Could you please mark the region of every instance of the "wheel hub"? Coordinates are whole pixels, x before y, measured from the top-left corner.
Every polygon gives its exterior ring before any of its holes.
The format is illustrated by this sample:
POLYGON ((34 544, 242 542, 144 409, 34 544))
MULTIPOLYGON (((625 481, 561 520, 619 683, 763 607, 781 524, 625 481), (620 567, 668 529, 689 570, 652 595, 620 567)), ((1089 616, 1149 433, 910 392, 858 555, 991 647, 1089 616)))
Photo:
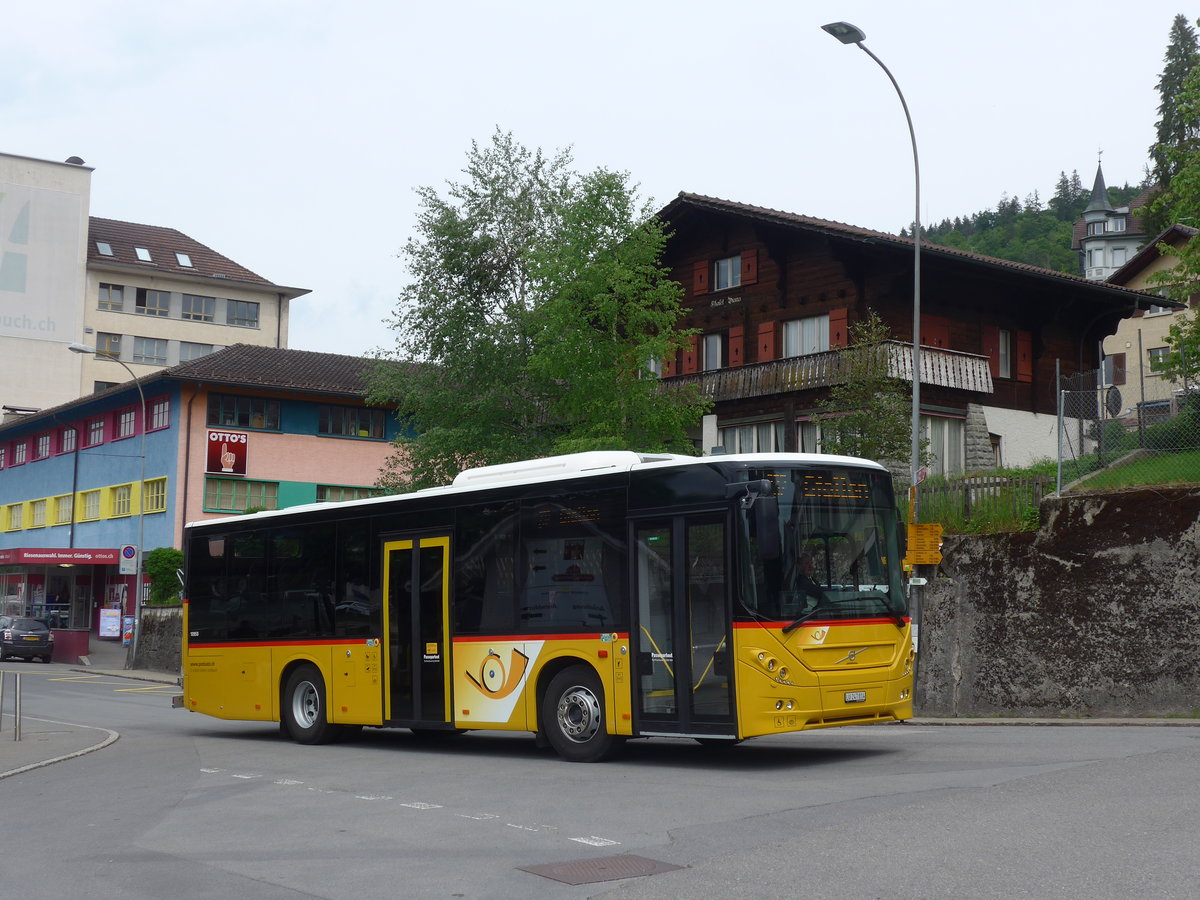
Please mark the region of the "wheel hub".
POLYGON ((560 729, 565 736, 578 743, 584 743, 594 737, 600 726, 600 703, 591 691, 581 686, 577 686, 564 693, 558 705, 557 714, 560 729))

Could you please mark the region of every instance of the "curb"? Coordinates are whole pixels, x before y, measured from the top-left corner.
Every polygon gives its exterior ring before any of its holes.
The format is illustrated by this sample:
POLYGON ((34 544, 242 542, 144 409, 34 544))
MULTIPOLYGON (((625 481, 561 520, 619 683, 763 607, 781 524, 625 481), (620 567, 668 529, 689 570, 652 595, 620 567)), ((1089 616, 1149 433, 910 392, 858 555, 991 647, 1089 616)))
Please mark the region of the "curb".
POLYGON ((0 772, 0 780, 59 762, 83 756, 109 746, 117 741, 120 737, 119 733, 106 728, 94 726, 89 726, 30 717, 23 717, 23 721, 39 722, 45 724, 62 726, 67 728, 102 732, 107 736, 97 744, 67 753, 33 762, 10 770, 0 772))

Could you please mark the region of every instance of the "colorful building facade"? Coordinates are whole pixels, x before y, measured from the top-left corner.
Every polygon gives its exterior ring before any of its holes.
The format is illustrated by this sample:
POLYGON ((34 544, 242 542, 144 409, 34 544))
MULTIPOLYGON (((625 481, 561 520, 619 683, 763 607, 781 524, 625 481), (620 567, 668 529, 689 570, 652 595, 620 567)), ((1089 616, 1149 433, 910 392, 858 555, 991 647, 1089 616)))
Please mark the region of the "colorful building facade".
POLYGON ((136 610, 135 555, 138 548, 179 547, 184 523, 260 509, 370 496, 400 427, 389 410, 365 405, 365 370, 373 362, 355 357, 245 345, 235 346, 0 425, 0 609, 48 618, 59 628, 112 637, 113 620, 136 610))

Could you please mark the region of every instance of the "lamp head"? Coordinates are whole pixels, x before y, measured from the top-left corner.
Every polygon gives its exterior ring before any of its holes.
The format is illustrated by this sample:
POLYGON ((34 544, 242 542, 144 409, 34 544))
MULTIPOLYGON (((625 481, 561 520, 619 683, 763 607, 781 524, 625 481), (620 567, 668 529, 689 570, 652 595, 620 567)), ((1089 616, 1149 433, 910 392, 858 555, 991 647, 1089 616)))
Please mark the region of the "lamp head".
POLYGON ((80 343, 76 342, 68 345, 68 348, 71 352, 79 354, 96 354, 96 348, 80 343))
POLYGON ((836 38, 844 44, 858 44, 865 40, 866 35, 862 30, 852 24, 843 21, 831 23, 821 26, 822 29, 836 38))

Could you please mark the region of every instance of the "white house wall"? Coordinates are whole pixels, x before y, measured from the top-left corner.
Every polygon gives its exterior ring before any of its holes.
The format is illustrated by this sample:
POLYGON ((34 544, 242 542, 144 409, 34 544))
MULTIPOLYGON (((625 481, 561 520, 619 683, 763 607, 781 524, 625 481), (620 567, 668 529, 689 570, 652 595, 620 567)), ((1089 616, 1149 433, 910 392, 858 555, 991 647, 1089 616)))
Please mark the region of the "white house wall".
POLYGON ((85 166, 0 154, 0 405, 37 408, 54 405, 76 394, 80 368, 79 358, 65 351, 67 344, 78 339, 80 328, 79 298, 84 288, 91 170, 85 166))

